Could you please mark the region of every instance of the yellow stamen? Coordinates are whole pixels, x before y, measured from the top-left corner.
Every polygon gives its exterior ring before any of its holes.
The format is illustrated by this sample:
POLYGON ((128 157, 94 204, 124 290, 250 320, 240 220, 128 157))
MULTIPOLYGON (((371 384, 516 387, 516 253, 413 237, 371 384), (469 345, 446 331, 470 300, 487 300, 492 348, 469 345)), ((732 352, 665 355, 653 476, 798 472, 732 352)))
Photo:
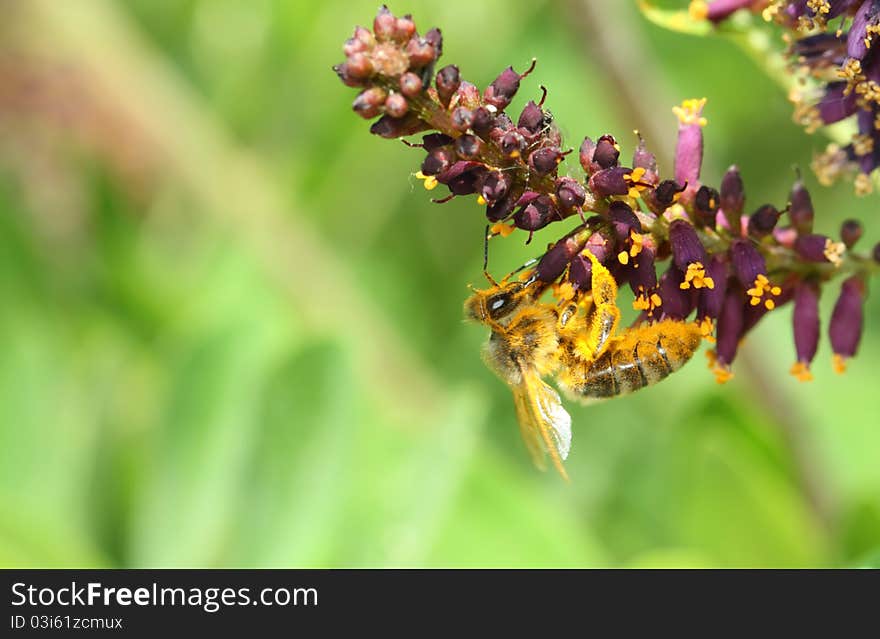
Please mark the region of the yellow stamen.
POLYGON ((763 302, 767 310, 773 310, 776 304, 774 300, 769 297, 778 297, 782 292, 781 286, 772 286, 765 274, 759 274, 756 278, 753 284, 753 288, 748 289, 747 293, 750 297, 750 305, 757 306, 763 302), (764 298, 766 294, 767 299, 764 298))
POLYGON ((627 265, 629 261, 629 253, 626 251, 621 251, 618 255, 617 257, 619 262, 623 265, 627 265))
POLYGON ((735 375, 730 371, 729 366, 725 365, 719 364, 717 360, 717 354, 715 350, 710 350, 706 352, 707 359, 709 360, 709 367, 715 376, 717 384, 722 384, 727 383, 735 375))
POLYGON ((826 241, 823 253, 827 260, 838 267, 842 264, 842 257, 846 249, 845 245, 841 242, 833 242, 829 237, 826 241))
POLYGON ((695 21, 701 21, 707 19, 708 13, 708 6, 705 0, 692 0, 689 5, 688 12, 690 18, 695 21))
POLYGON ((870 176, 865 173, 859 173, 854 180, 855 191, 858 196, 864 196, 873 193, 873 185, 870 176))
POLYGON ((415 177, 419 179, 424 181, 423 185, 425 189, 430 191, 437 187, 439 183, 435 176, 426 176, 420 171, 415 174, 415 177))
POLYGON ((812 381, 813 377, 807 362, 795 362, 790 369, 790 374, 797 378, 799 381, 804 382, 812 381))
POLYGON ((673 112, 678 118, 681 124, 688 125, 697 125, 701 127, 706 126, 708 122, 706 118, 702 117, 701 113, 707 101, 706 97, 701 99, 694 99, 684 100, 680 106, 673 107, 673 112))
POLYGON ((846 357, 835 353, 832 359, 832 367, 834 371, 838 374, 842 374, 846 371, 847 365, 846 361, 846 357))
POLYGON ((486 206, 487 202, 483 196, 479 195, 477 199, 477 203, 481 206, 486 206))
POLYGON ((706 276, 705 269, 701 262, 694 262, 688 265, 684 280, 680 285, 680 289, 687 290, 692 286, 697 289, 705 288, 714 289, 714 282, 713 278, 706 276))
POLYGON ((506 237, 513 233, 517 227, 512 223, 506 224, 499 222, 490 227, 490 234, 495 235, 499 235, 502 237, 506 237))
POLYGON ((716 339, 713 334, 714 332, 714 321, 709 317, 704 317, 701 321, 699 325, 701 331, 701 335, 703 339, 710 343, 715 343, 716 339))

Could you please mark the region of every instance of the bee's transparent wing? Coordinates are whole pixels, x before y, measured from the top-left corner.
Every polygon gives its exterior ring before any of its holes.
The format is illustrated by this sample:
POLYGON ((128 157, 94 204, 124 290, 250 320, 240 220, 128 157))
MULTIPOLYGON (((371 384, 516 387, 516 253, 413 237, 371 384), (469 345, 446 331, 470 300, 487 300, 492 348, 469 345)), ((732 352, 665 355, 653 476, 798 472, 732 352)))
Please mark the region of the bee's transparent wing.
POLYGON ((523 382, 513 388, 515 406, 522 435, 533 461, 539 468, 544 469, 544 450, 549 454, 557 471, 567 480, 567 474, 562 463, 567 458, 571 444, 571 417, 563 407, 558 393, 533 372, 523 372, 523 382))

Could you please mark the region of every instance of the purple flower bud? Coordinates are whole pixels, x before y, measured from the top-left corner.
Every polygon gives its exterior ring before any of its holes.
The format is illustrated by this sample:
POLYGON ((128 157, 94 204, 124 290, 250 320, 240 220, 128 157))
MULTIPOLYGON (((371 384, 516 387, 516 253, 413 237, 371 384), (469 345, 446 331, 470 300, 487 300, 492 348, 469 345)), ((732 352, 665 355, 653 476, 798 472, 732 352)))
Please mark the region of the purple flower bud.
POLYGON ((721 312, 718 318, 716 356, 718 364, 723 368, 729 368, 736 356, 740 339, 743 333, 744 321, 744 291, 738 287, 730 287, 725 297, 721 312))
POLYGON ((816 234, 801 235, 795 240, 794 249, 803 260, 820 263, 829 262, 838 258, 840 253, 840 247, 833 242, 830 238, 824 235, 816 234))
POLYGON ((708 4, 706 11, 706 18, 714 23, 720 22, 727 18, 737 10, 749 8, 754 2, 754 0, 714 0, 708 4))
POLYGON ((521 75, 515 72, 511 66, 506 69, 488 86, 484 93, 484 102, 495 107, 499 110, 503 110, 509 105, 519 88, 521 79, 525 77, 534 69, 535 61, 533 61, 531 66, 521 75))
POLYGON ((546 147, 535 150, 528 156, 528 164, 531 171, 541 176, 548 175, 555 172, 564 155, 558 148, 546 147))
POLYGON ((698 319, 708 318, 716 319, 720 316, 726 293, 728 277, 728 266, 723 256, 717 255, 710 259, 705 271, 707 277, 711 278, 714 284, 713 288, 703 287, 700 291, 697 310, 698 319))
POLYGON ((536 275, 539 280, 545 282, 553 282, 560 276, 572 260, 576 256, 583 250, 590 235, 589 231, 580 228, 573 231, 553 245, 542 257, 536 267, 536 275))
POLYGON ((399 83, 400 89, 402 94, 408 97, 414 97, 423 91, 423 82, 420 76, 412 72, 407 72, 401 76, 399 83))
POLYGON ((862 60, 865 58, 869 50, 868 39, 868 31, 869 27, 876 27, 878 23, 878 13, 880 13, 880 8, 874 0, 868 0, 863 2, 853 18, 847 37, 847 55, 851 58, 862 60))
POLYGON ((349 57, 355 53, 364 52, 374 47, 376 43, 374 36, 368 29, 358 26, 355 29, 352 37, 345 42, 343 49, 344 56, 349 57))
POLYGON ((396 18, 384 4, 379 10, 373 24, 373 31, 376 37, 380 41, 386 41, 390 39, 394 33, 396 22, 396 18))
POLYGON ((379 114, 381 108, 384 104, 387 97, 385 90, 379 87, 372 87, 360 93, 354 101, 352 105, 353 110, 365 119, 371 119, 379 114))
POLYGON ((371 126, 370 131, 373 134, 384 138, 391 139, 414 134, 429 128, 427 124, 423 121, 415 114, 411 112, 402 118, 397 119, 392 117, 388 114, 384 115, 371 126))
POLYGON ((473 111, 472 125, 471 125, 472 129, 476 134, 485 139, 488 137, 490 132, 495 125, 495 116, 487 107, 480 107, 473 111))
POLYGON ((840 237, 847 249, 851 249, 859 240, 862 236, 863 230, 861 223, 857 220, 853 219, 848 219, 841 224, 840 237))
POLYGON ((801 180, 797 180, 793 186, 790 195, 789 217, 793 225, 799 234, 806 234, 811 233, 813 225, 814 211, 810 195, 808 191, 801 180))
POLYGON ((706 100, 687 100, 680 107, 676 107, 675 112, 679 119, 679 126, 674 165, 674 173, 676 181, 680 184, 688 185, 684 195, 695 193, 698 188, 703 154, 703 139, 702 128, 705 124, 705 120, 702 116, 702 111, 706 100))
POLYGON ((817 104, 819 115, 823 123, 830 124, 840 121, 852 115, 857 110, 857 93, 847 89, 847 82, 836 82, 828 85, 823 96, 817 104))
POLYGON ((858 276, 852 276, 843 282, 840 293, 833 310, 829 325, 829 337, 835 357, 835 368, 841 373, 845 367, 845 360, 855 355, 857 351, 863 329, 863 305, 865 294, 865 282, 858 276))
POLYGON ((424 36, 425 40, 434 48, 436 57, 439 58, 442 53, 442 47, 443 41, 441 31, 436 28, 431 28, 424 36))
POLYGON ((586 200, 586 192, 582 185, 571 177, 563 177, 556 180, 556 193, 558 201, 562 209, 566 211, 578 210, 583 206, 586 200))
POLYGON ((593 173, 593 157, 596 149, 596 145, 589 137, 585 137, 579 149, 579 161, 585 172, 589 175, 593 173))
POLYGON ((412 38, 407 44, 406 51, 409 61, 409 67, 413 69, 420 69, 434 62, 437 56, 434 48, 425 38, 412 38))
POLYGON ((633 258, 631 265, 629 282, 632 290, 636 295, 643 294, 653 290, 657 287, 658 281, 656 273, 655 258, 654 251, 648 247, 643 247, 641 251, 633 258))
POLYGON ((451 144, 454 140, 450 136, 440 133, 433 133, 422 136, 422 144, 425 150, 429 152, 441 147, 451 144))
POLYGON ((677 194, 681 193, 685 189, 674 180, 664 180, 657 185, 653 192, 653 202, 658 213, 665 211, 670 206, 674 203, 677 194))
POLYGON ((513 212, 520 195, 519 193, 512 191, 508 191, 508 193, 496 202, 488 205, 486 211, 486 217, 491 222, 497 222, 510 216, 513 212))
POLYGON ((468 161, 458 161, 437 176, 438 182, 446 185, 453 194, 458 195, 468 195, 476 192, 478 184, 482 183, 487 170, 483 163, 468 161))
POLYGON ((773 206, 769 204, 765 204, 757 209, 749 218, 748 223, 748 232, 750 236, 759 239, 768 235, 773 231, 779 219, 780 215, 779 211, 773 206))
POLYGON ((447 65, 438 71, 435 79, 435 83, 439 100, 444 107, 448 107, 451 99, 458 89, 460 85, 460 75, 458 67, 454 65, 447 65))
POLYGON ((765 259, 751 241, 747 239, 739 239, 732 243, 730 249, 730 255, 734 273, 744 289, 751 289, 759 275, 766 275, 767 271, 765 259))
POLYGON ((647 175, 651 175, 656 176, 657 172, 657 163, 655 155, 647 150, 645 142, 640 133, 638 136, 639 142, 634 152, 633 159, 633 168, 644 168, 647 175))
POLYGON ((609 169, 617 166, 620 153, 619 147, 614 137, 610 135, 603 135, 598 141, 593 156, 593 162, 597 165, 599 169, 609 169))
POLYGON ((462 106, 458 106, 453 110, 450 118, 453 128, 461 132, 467 131, 471 126, 473 119, 473 111, 462 106))
POLYGON ((516 130, 512 130, 504 134, 500 141, 500 147, 505 156, 509 158, 519 158, 527 145, 527 142, 523 135, 516 130))
POLYGON ((362 80, 371 77, 375 70, 371 59, 364 53, 356 53, 347 58, 345 65, 346 74, 352 78, 362 80))
POLYGON ((661 276, 658 293, 662 301, 661 309, 663 317, 681 320, 685 319, 694 309, 696 305, 697 293, 695 288, 682 289, 681 285, 684 280, 684 273, 674 265, 670 265, 667 271, 661 276))
POLYGON ((388 115, 393 118, 399 119, 406 115, 408 111, 408 103, 405 97, 402 94, 394 93, 389 95, 385 103, 385 110, 388 115))
POLYGON ((798 376, 803 380, 809 379, 809 366, 815 357, 818 346, 820 329, 819 306, 819 295, 818 286, 811 282, 800 282, 796 287, 794 297, 793 329, 797 361, 796 365, 792 368, 792 373, 798 376))
POLYGON ((592 282, 592 262, 581 255, 576 255, 570 263, 568 279, 577 290, 586 291, 591 290, 592 282))
POLYGON ((638 233, 642 233, 642 226, 640 221, 633 211, 631 207, 624 202, 616 201, 610 205, 608 213, 608 218, 612 223, 616 235, 619 240, 624 241, 629 239, 632 231, 638 233))
POLYGON ((513 219, 516 226, 522 230, 531 231, 536 231, 543 228, 556 219, 561 219, 557 210, 552 200, 547 195, 537 195, 537 197, 530 197, 524 201, 526 195, 520 198, 519 204, 522 206, 515 214, 513 219))
POLYGON ((437 148, 429 153, 421 166, 421 171, 424 176, 435 176, 447 170, 456 159, 452 151, 446 148, 437 148))
POLYGON ((458 97, 458 104, 465 107, 473 111, 480 107, 480 93, 477 87, 473 84, 462 80, 456 93, 458 97))
POLYGON ((700 226, 707 226, 714 229, 717 214, 720 203, 720 195, 716 189, 704 185, 700 187, 695 196, 693 208, 695 223, 700 226))
POLYGON ((415 33, 415 25, 410 14, 408 14, 396 19, 392 36, 395 41, 404 42, 410 39, 415 33))
POLYGON ((479 138, 474 135, 467 134, 460 137, 455 141, 454 150, 461 159, 470 160, 475 159, 480 153, 482 144, 479 138))
POLYGON ((739 219, 742 213, 745 201, 745 194, 743 182, 738 169, 736 166, 731 166, 722 179, 720 193, 720 202, 721 208, 728 223, 733 231, 737 232, 739 228, 739 219))
POLYGON ((510 188, 511 182, 511 178, 508 173, 497 171, 490 171, 484 179, 481 188, 481 195, 490 204, 497 202, 506 196, 510 188))
POLYGON ((677 268, 683 272, 687 272, 690 265, 695 264, 706 265, 707 261, 705 250, 693 226, 685 220, 677 219, 670 224, 669 231, 669 236, 674 262, 677 268))
POLYGON ((632 174, 632 169, 625 167, 614 167, 600 170, 595 173, 590 177, 589 186, 596 196, 601 198, 616 195, 628 195, 631 183, 626 179, 632 174))
POLYGON ((543 127, 544 123, 544 111, 533 101, 529 101, 522 111, 517 124, 518 127, 525 129, 536 135, 543 127))

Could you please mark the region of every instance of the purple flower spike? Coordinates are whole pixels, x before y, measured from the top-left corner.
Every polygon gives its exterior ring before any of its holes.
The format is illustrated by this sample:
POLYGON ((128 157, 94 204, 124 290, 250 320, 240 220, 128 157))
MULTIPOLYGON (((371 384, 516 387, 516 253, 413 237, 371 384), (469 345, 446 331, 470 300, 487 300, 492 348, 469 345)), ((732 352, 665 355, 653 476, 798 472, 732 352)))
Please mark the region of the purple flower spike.
POLYGON ((725 383, 733 376, 729 368, 736 356, 740 339, 742 335, 744 324, 744 307, 743 302, 744 292, 739 286, 729 288, 723 302, 721 314, 718 319, 717 342, 715 353, 713 371, 719 384, 725 383))
POLYGON ((794 297, 793 328, 797 360, 790 369, 790 373, 801 381, 812 381, 810 365, 816 354, 818 346, 820 330, 819 307, 818 309, 819 295, 818 286, 812 282, 803 282, 797 285, 794 297))
POLYGON ((706 125, 706 119, 701 115, 706 102, 706 98, 698 100, 694 99, 684 101, 681 106, 677 106, 673 110, 679 120, 678 138, 675 155, 675 178, 678 183, 687 186, 681 197, 686 202, 693 198, 700 185, 699 181, 703 154, 703 140, 702 127, 706 125))
POLYGON ((852 276, 843 282, 840 293, 833 310, 829 325, 829 336, 834 354, 833 365, 836 372, 841 373, 845 371, 847 360, 856 354, 863 330, 863 306, 865 294, 865 282, 858 276, 852 276))

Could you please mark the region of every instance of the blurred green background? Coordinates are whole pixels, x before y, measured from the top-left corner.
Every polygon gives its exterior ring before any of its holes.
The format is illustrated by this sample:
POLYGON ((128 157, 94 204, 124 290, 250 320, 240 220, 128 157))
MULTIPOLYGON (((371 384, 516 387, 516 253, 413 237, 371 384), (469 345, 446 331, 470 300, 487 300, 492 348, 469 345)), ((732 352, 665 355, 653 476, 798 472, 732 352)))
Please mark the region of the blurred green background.
MULTIPOLYGON (((421 153, 373 136, 349 108, 354 95, 330 71, 355 23, 371 24, 377 3, 280 0, 25 0, 5 3, 0 48, 0 566, 174 567, 497 566, 853 566, 878 564, 880 544, 880 426, 877 415, 880 297, 868 299, 866 338, 846 377, 831 373, 829 346, 822 341, 813 384, 799 384, 786 373, 793 359, 789 307, 770 315, 746 343, 731 384, 717 387, 701 356, 666 382, 630 397, 587 408, 569 405, 575 422, 569 485, 532 469, 519 437, 509 392, 479 361, 484 329, 460 321, 467 283, 480 284, 483 215, 470 197, 436 207, 413 176, 421 153)), ((583 136, 614 132, 630 154, 635 127, 641 129, 668 172, 676 128, 670 106, 688 97, 708 97, 705 178, 715 182, 732 161, 742 168, 751 205, 785 202, 796 162, 805 167, 824 140, 805 136, 792 122, 784 94, 728 42, 665 33, 641 20, 633 2, 408 2, 390 9, 413 14, 420 29, 443 28, 445 59, 482 87, 509 63, 521 71, 533 55, 540 61, 510 111, 549 88, 548 105, 575 148, 583 136)), ((817 210, 817 230, 833 234, 846 216, 866 222, 866 247, 880 238, 876 196, 856 201, 849 186, 822 190, 809 175, 817 210)), ((562 233, 552 227, 529 248, 514 239, 492 245, 491 269, 503 274, 562 233)), ((826 319, 837 292, 830 286, 822 300, 826 319)))

